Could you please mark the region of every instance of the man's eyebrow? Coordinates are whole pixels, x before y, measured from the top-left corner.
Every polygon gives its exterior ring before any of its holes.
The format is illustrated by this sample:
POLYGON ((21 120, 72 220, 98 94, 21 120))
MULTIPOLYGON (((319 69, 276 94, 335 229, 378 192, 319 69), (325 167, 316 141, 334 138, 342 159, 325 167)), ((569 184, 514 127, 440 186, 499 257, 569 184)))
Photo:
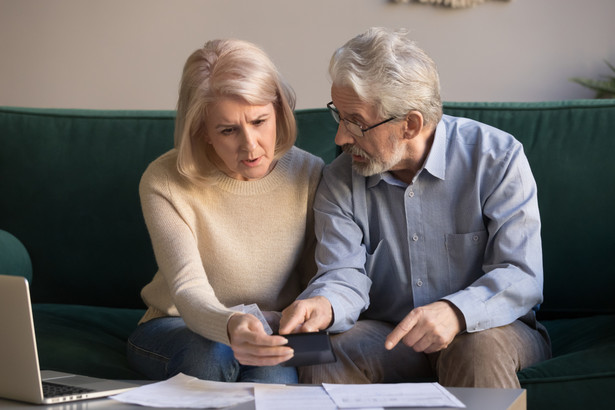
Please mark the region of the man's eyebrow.
POLYGON ((356 112, 346 113, 348 112, 342 112, 336 105, 335 107, 337 111, 338 109, 339 114, 342 119, 348 119, 352 118, 353 119, 357 119, 361 121, 363 121, 363 119, 362 115, 356 112))
POLYGON ((361 122, 365 122, 364 118, 361 114, 354 112, 356 113, 351 113, 345 116, 344 117, 344 118, 353 120, 361 122))

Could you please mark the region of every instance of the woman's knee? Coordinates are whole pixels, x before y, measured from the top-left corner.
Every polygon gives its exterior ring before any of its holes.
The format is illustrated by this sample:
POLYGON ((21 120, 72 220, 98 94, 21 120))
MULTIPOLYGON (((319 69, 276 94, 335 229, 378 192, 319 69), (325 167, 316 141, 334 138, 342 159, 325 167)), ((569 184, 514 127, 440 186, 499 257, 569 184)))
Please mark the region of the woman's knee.
POLYGON ((235 359, 232 350, 226 345, 209 340, 189 330, 180 318, 162 318, 140 325, 130 338, 128 344, 128 358, 130 366, 152 379, 160 380, 168 378, 180 373, 203 379, 221 381, 234 381, 238 378, 239 364, 235 359))

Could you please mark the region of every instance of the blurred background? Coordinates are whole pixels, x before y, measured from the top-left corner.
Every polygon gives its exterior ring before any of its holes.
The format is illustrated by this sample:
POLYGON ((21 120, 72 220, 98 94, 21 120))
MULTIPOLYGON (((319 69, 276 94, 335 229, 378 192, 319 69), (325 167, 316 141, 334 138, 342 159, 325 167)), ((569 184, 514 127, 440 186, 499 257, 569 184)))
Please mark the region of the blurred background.
POLYGON ((612 73, 604 60, 615 63, 615 0, 488 0, 474 8, 454 9, 412 1, 405 3, 383 0, 18 0, 0 0, 0 105, 36 107, 102 109, 174 109, 181 70, 188 55, 209 39, 231 37, 249 40, 264 48, 296 91, 298 108, 323 107, 330 100, 327 67, 332 52, 347 40, 371 26, 403 27, 409 30, 413 39, 434 58, 440 70, 443 99, 447 101, 543 101, 594 97, 594 91, 570 81, 571 77, 599 78, 612 73))

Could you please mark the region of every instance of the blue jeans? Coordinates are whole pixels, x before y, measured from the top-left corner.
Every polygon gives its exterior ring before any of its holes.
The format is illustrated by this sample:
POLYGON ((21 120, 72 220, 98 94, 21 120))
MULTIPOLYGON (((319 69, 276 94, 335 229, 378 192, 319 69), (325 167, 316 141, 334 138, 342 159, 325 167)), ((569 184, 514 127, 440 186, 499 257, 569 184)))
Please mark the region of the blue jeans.
POLYGON ((127 354, 129 365, 147 377, 154 380, 164 380, 176 375, 180 372, 200 379, 227 382, 249 382, 290 384, 298 382, 297 373, 295 367, 269 366, 258 367, 242 365, 235 359, 232 349, 227 345, 209 340, 191 331, 180 317, 165 317, 148 321, 138 326, 129 338, 127 348, 127 354))

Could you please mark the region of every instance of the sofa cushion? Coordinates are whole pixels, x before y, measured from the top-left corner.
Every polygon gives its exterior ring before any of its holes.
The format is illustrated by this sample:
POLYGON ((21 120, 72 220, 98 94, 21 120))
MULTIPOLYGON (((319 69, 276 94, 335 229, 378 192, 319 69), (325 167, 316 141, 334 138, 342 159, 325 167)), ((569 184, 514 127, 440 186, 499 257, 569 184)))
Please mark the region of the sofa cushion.
POLYGON ((518 375, 522 387, 528 389, 528 403, 531 403, 531 408, 552 408, 565 409, 588 408, 606 408, 608 401, 604 398, 611 395, 615 384, 615 315, 602 315, 592 317, 543 321, 549 332, 552 340, 553 358, 521 371, 518 375), (575 393, 580 391, 593 393, 580 395, 575 393))
POLYGON ((145 310, 57 304, 34 304, 33 308, 37 345, 41 369, 63 371, 97 377, 123 379, 144 379, 143 375, 129 369, 126 357, 126 340, 137 325, 145 310))
POLYGON ((174 113, 163 111, 104 111, 0 108, 0 191, 7 200, 0 201, 0 226, 19 238, 27 248, 32 260, 35 277, 31 287, 33 303, 58 303, 113 306, 124 308, 143 308, 138 291, 153 275, 156 269, 151 246, 141 214, 138 195, 139 180, 148 163, 173 145, 174 113))

